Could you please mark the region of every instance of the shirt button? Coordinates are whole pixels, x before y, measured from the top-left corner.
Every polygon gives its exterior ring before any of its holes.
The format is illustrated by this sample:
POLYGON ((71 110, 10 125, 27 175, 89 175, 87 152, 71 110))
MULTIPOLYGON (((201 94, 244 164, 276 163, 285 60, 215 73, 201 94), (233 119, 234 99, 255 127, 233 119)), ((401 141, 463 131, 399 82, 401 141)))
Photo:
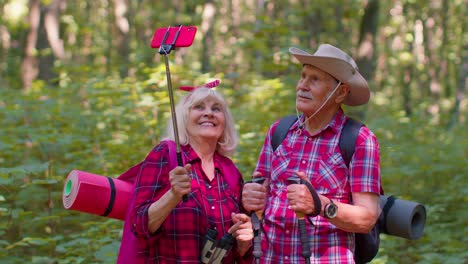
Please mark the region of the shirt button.
POLYGON ((286 234, 289 234, 291 232, 288 230, 286 230, 286 234))
POLYGON ((210 208, 214 210, 215 208, 215 206, 213 206, 210 208))
POLYGON ((287 256, 283 257, 287 260, 290 258, 287 256))
POLYGON ((306 164, 306 160, 302 160, 302 164, 306 164))
POLYGON ((213 187, 210 185, 208 185, 208 189, 211 189, 213 187))

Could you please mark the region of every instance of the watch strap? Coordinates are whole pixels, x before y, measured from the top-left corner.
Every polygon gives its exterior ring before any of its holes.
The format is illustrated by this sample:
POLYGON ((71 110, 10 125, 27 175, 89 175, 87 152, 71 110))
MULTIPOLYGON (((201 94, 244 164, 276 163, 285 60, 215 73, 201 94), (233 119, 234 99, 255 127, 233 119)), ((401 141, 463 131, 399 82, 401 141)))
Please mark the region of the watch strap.
POLYGON ((307 216, 312 217, 318 216, 320 214, 322 206, 321 201, 318 194, 315 189, 310 182, 301 179, 301 184, 305 184, 309 190, 310 194, 311 193, 314 203, 314 212, 310 213, 312 214, 307 214, 307 216))

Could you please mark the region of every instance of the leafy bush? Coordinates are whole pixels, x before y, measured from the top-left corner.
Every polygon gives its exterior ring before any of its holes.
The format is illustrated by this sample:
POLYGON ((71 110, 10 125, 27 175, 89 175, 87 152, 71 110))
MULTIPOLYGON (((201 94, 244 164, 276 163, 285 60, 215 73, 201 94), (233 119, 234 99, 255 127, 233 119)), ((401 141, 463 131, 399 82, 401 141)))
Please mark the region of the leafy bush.
MULTIPOLYGON (((84 78, 88 73, 84 71, 62 81, 58 87, 45 87, 38 85, 31 92, 23 93, 8 89, 0 90, 0 117, 3 121, 0 138, 0 258, 7 263, 114 263, 119 248, 122 222, 115 220, 63 209, 61 197, 64 180, 72 168, 115 177, 143 158, 160 137, 169 115, 169 109, 165 83, 157 80, 164 79, 163 69, 146 69, 139 78, 122 80, 115 77, 84 78)), ((425 113, 408 118, 388 104, 370 104, 365 122, 379 138, 382 156, 382 172, 385 191, 398 197, 423 203, 427 210, 427 220, 424 237, 414 241, 383 235, 381 249, 374 263, 460 263, 467 259, 466 246, 466 199, 468 192, 464 167, 468 156, 466 132, 462 126, 447 130, 425 113)), ((260 77, 253 77, 251 82, 241 83, 239 89, 231 90, 229 80, 224 83, 222 92, 229 99, 240 133, 241 143, 234 158, 245 177, 249 179, 268 127, 277 118, 294 112, 294 80, 283 82, 277 79, 258 81, 260 77)), ((201 84, 208 76, 198 76, 201 84)))

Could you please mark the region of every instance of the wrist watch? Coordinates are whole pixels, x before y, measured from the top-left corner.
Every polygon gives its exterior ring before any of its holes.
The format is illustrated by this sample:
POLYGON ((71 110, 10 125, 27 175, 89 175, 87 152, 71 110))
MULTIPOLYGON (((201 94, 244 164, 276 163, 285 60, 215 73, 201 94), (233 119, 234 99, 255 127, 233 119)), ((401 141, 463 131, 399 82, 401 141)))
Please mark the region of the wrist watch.
POLYGON ((330 198, 330 203, 326 204, 324 208, 324 217, 328 219, 331 219, 336 217, 338 209, 338 207, 330 198))

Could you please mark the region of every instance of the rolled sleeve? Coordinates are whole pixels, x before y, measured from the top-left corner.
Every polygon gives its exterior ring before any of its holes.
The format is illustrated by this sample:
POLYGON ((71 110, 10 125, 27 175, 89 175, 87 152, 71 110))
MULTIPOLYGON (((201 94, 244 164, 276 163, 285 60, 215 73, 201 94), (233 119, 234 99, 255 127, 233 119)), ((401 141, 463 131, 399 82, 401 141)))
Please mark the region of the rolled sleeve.
POLYGON ((355 152, 350 164, 351 192, 370 192, 378 194, 381 192, 380 158, 379 146, 376 136, 366 127, 362 127, 356 142, 355 152))
POLYGON ((138 237, 153 238, 159 234, 160 229, 153 233, 149 232, 148 222, 149 218, 148 213, 149 207, 163 195, 169 183, 168 180, 168 150, 166 144, 160 144, 153 149, 142 164, 141 169, 136 180, 134 190, 132 207, 130 211, 129 219, 132 232, 138 237))

